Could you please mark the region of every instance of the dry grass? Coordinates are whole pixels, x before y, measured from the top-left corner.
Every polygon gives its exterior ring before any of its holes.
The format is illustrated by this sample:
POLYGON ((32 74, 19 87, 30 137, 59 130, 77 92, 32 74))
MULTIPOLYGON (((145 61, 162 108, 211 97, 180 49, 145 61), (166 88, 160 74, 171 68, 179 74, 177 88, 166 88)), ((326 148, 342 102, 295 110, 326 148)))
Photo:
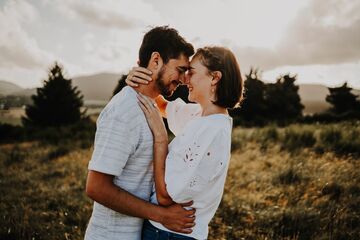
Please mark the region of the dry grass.
MULTIPOLYGON (((234 129, 233 152, 222 203, 210 225, 210 239, 283 239, 360 239, 360 160, 358 155, 336 151, 336 146, 357 146, 353 136, 360 128, 351 124, 325 125, 296 125, 285 128, 268 127, 259 129, 234 129), (347 143, 346 138, 351 138, 347 143)), ((92 149, 81 149, 81 143, 74 144, 74 149, 61 144, 51 145, 35 142, 25 142, 18 144, 4 144, 0 146, 0 239, 82 239, 87 222, 91 213, 92 203, 85 195, 84 191, 88 160, 91 156, 92 149)), ((350 147, 346 150, 355 151, 350 147)))

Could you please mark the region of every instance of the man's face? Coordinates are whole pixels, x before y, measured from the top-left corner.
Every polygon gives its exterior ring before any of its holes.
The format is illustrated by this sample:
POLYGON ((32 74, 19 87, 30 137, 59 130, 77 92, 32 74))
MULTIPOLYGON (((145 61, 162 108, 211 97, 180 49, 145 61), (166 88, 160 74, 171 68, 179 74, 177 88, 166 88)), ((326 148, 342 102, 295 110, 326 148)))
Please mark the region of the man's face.
POLYGON ((158 74, 156 82, 155 82, 161 95, 166 96, 171 96, 178 86, 180 84, 184 81, 185 73, 187 71, 189 64, 189 58, 182 54, 176 59, 170 59, 166 64, 162 66, 158 74))

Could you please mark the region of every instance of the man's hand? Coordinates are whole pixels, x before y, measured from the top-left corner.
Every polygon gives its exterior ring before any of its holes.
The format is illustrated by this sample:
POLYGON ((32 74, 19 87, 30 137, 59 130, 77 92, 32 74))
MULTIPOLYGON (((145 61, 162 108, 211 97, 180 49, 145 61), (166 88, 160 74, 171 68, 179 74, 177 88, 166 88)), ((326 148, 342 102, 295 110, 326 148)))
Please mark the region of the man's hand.
POLYGON ((191 202, 183 204, 174 204, 165 208, 165 213, 160 223, 170 230, 177 232, 186 234, 190 234, 193 230, 191 228, 195 226, 195 214, 196 210, 195 209, 187 210, 183 207, 188 207, 192 205, 193 204, 192 200, 191 202))

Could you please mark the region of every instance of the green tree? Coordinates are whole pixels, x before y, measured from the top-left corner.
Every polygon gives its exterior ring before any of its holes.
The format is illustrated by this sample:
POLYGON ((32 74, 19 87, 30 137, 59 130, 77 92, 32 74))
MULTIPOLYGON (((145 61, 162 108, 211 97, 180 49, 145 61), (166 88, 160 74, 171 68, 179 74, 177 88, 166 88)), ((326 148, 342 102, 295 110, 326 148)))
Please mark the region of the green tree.
POLYGON ((250 121, 256 123, 262 123, 267 120, 265 119, 266 115, 266 105, 264 97, 265 86, 264 82, 260 80, 260 75, 258 69, 251 68, 249 73, 244 75, 246 78, 244 82, 245 91, 244 95, 244 99, 239 109, 235 109, 234 111, 237 111, 239 116, 246 121, 250 121))
POLYGON ((340 114, 351 111, 360 111, 360 101, 356 99, 358 98, 358 96, 352 93, 352 88, 351 88, 347 86, 347 82, 345 82, 341 87, 329 88, 329 95, 326 96, 326 101, 330 103, 332 106, 330 110, 332 112, 336 114, 340 114))
POLYGON ((55 62, 54 66, 49 70, 48 79, 44 81, 44 86, 37 89, 37 93, 31 97, 33 101, 32 105, 27 105, 26 110, 26 116, 22 118, 23 124, 26 126, 36 127, 51 126, 56 127, 64 125, 68 125, 76 123, 83 119, 86 111, 81 111, 81 107, 83 106, 83 97, 77 87, 73 87, 72 84, 71 79, 64 78, 63 73, 63 67, 56 62, 55 62))
POLYGON ((265 99, 267 106, 268 118, 271 120, 281 122, 285 122, 289 120, 294 120, 302 116, 302 111, 304 107, 301 103, 301 99, 298 93, 299 87, 295 83, 297 75, 291 76, 287 73, 286 75, 280 76, 274 84, 268 84, 266 88, 265 95, 265 99))

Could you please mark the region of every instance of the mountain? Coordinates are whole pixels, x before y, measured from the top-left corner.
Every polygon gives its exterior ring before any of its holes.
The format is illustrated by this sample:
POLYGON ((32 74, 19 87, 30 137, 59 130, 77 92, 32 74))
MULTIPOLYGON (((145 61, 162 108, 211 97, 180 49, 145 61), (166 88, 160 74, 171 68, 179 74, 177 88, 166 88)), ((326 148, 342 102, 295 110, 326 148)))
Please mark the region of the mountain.
MULTIPOLYGON (((305 107, 304 110, 304 114, 311 114, 326 111, 331 105, 325 101, 326 97, 329 93, 329 91, 327 87, 323 85, 317 84, 299 84, 299 94, 301 98, 302 103, 305 107)), ((356 95, 360 96, 360 90, 356 89, 353 89, 352 92, 356 95)))
MULTIPOLYGON (((72 78, 72 82, 73 86, 77 86, 78 88, 84 96, 84 100, 86 105, 104 105, 108 102, 111 97, 114 90, 122 74, 102 73, 98 74, 91 75, 85 76, 80 76, 72 78)), ((29 89, 25 89, 15 84, 5 81, 0 81, 0 95, 7 95, 30 96, 36 93, 36 88, 29 89)))
POLYGON ((0 81, 0 95, 8 95, 14 92, 20 91, 24 89, 19 86, 13 83, 1 80, 0 81))
POLYGON ((78 87, 81 91, 84 96, 84 100, 94 100, 106 102, 110 99, 115 88, 122 74, 100 73, 95 75, 81 76, 72 78, 73 85, 78 87))
POLYGON ((299 87, 299 94, 301 98, 301 101, 305 108, 304 109, 304 114, 311 114, 319 112, 322 112, 328 109, 331 105, 325 101, 326 96, 330 93, 327 87, 323 85, 315 84, 300 84, 299 87))

